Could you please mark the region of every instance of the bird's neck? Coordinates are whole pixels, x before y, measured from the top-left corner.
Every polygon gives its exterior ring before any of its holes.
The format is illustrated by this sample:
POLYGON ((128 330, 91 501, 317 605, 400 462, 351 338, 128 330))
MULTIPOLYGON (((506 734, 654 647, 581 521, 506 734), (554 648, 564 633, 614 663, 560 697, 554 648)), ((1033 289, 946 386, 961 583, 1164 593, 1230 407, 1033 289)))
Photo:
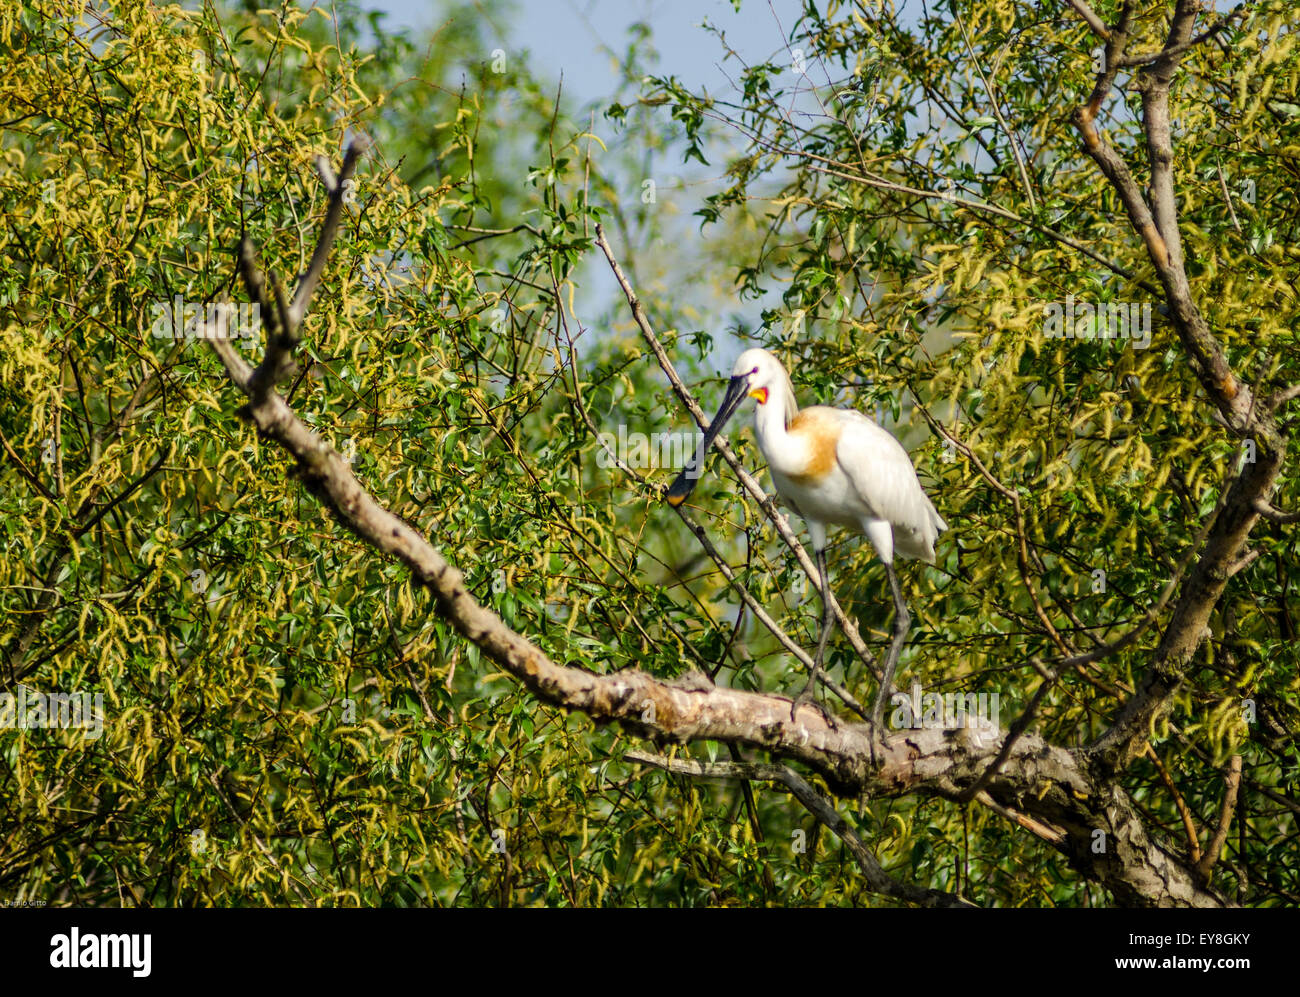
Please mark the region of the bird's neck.
POLYGON ((785 398, 778 394, 772 393, 765 404, 757 405, 755 411, 755 431, 761 449, 768 454, 779 448, 788 436, 789 421, 798 410, 792 403, 788 406, 785 398))

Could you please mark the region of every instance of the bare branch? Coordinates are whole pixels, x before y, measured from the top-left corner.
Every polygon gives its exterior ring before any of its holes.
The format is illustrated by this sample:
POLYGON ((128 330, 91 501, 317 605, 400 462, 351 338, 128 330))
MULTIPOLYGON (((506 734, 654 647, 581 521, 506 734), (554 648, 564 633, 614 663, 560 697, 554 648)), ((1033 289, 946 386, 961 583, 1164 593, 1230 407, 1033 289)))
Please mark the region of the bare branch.
POLYGON ((1220 164, 1216 164, 1216 170, 1224 198, 1224 203, 1228 210, 1234 228, 1240 236, 1242 233, 1242 228, 1234 207, 1232 202, 1232 198, 1227 185, 1227 181, 1220 164))
POLYGON ((360 156, 369 149, 370 141, 367 136, 358 136, 350 142, 336 183, 331 183, 328 162, 322 157, 317 158, 317 167, 329 193, 329 201, 323 226, 307 270, 302 276, 295 291, 290 309, 291 325, 296 328, 306 314, 311 298, 322 275, 340 223, 347 192, 347 184, 354 174, 360 156))
POLYGON ((1179 813, 1188 843, 1189 860, 1194 865, 1199 862, 1201 855, 1198 836, 1192 816, 1183 796, 1178 790, 1167 768, 1160 759, 1154 748, 1148 743, 1144 752, 1153 764, 1170 794, 1179 813))
POLYGON ((1265 518, 1276 523, 1285 524, 1300 522, 1300 512, 1293 512, 1289 513, 1278 509, 1265 500, 1261 498, 1254 503, 1255 510, 1265 518))
POLYGON ((1269 399, 1267 404, 1270 411, 1274 411, 1300 396, 1300 384, 1296 384, 1277 392, 1269 399))
POLYGON ((325 157, 317 156, 315 165, 329 196, 325 219, 306 272, 301 276, 291 302, 286 300, 283 288, 273 272, 268 274, 271 294, 256 262, 254 246, 246 236, 241 240, 237 254, 238 267, 251 299, 258 304, 267 334, 267 347, 262 362, 247 383, 255 400, 261 400, 274 385, 295 372, 291 356, 300 341, 299 328, 325 267, 340 224, 350 179, 362 154, 369 148, 369 138, 359 135, 349 144, 339 176, 336 180, 325 157))
POLYGON ((1155 222, 1165 242, 1169 257, 1169 269, 1174 277, 1181 275, 1184 282, 1182 249, 1173 179, 1173 156, 1169 102, 1170 85, 1180 61, 1180 53, 1188 42, 1201 5, 1198 0, 1178 0, 1165 47, 1151 69, 1141 75, 1139 85, 1143 100, 1143 121, 1151 170, 1150 185, 1155 222))
POLYGON ((1062 829, 1045 824, 1018 812, 993 800, 986 792, 982 791, 975 796, 976 801, 1034 834, 1050 844, 1059 847, 1065 842, 1066 834, 1062 829))
POLYGON ((1262 552, 1258 548, 1245 551, 1240 557, 1235 560, 1228 566, 1227 571, 1228 578, 1234 576, 1256 561, 1262 552))
POLYGON ((1219 857, 1228 836, 1242 778, 1242 756, 1238 754, 1232 756, 1225 779, 1225 787, 1218 825, 1212 838, 1196 867, 1197 872, 1207 884, 1213 868, 1219 857))
POLYGON ((1094 34, 1105 40, 1109 40, 1112 36, 1110 31, 1085 0, 1068 0, 1070 5, 1087 24, 1094 34))

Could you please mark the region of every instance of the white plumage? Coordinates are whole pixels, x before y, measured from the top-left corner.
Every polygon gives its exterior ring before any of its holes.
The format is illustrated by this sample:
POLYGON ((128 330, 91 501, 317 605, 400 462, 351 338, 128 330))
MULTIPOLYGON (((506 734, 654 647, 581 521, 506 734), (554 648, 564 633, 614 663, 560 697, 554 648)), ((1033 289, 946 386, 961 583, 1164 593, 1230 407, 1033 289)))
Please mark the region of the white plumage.
POLYGON ((816 406, 802 410, 795 419, 817 422, 818 432, 835 435, 835 466, 813 481, 783 473, 782 468, 806 459, 807 443, 781 426, 762 427, 768 404, 756 407, 756 427, 760 448, 768 460, 776 490, 796 513, 807 521, 815 549, 825 546, 825 525, 839 525, 867 534, 882 561, 891 561, 894 554, 934 564, 934 542, 947 527, 922 489, 907 451, 890 433, 859 412, 816 406))
POLYGON ((754 423, 757 439, 780 497, 807 523, 817 560, 824 599, 823 627, 810 681, 791 713, 810 697, 820 671, 826 643, 833 623, 825 565, 826 528, 836 524, 866 535, 886 568, 896 609, 894 636, 873 718, 879 728, 893 673, 910 620, 892 564, 895 554, 934 563, 934 541, 947 526, 923 490, 907 452, 890 433, 859 412, 820 406, 798 410, 789 376, 775 356, 763 349, 750 349, 738 357, 724 402, 704 437, 693 461, 678 477, 668 492, 668 501, 676 506, 693 491, 707 452, 718 432, 747 396, 757 400, 754 423))

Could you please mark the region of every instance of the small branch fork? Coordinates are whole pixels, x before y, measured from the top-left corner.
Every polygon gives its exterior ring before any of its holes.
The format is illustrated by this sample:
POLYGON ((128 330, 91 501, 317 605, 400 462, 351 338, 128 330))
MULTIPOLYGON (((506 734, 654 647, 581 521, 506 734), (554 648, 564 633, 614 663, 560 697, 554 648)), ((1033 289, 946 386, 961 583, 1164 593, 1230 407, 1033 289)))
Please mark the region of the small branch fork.
POLYGON ((348 182, 353 176, 360 158, 369 147, 369 139, 361 135, 349 144, 339 176, 335 177, 325 156, 316 156, 315 166, 328 194, 326 217, 306 271, 301 275, 291 301, 286 301, 284 289, 275 272, 269 271, 265 280, 258 266, 252 242, 245 235, 240 242, 237 257, 239 271, 252 300, 258 304, 267 334, 267 348, 261 363, 251 375, 247 388, 252 402, 262 401, 275 384, 297 373, 291 356, 301 340, 300 327, 328 261, 343 214, 348 182))

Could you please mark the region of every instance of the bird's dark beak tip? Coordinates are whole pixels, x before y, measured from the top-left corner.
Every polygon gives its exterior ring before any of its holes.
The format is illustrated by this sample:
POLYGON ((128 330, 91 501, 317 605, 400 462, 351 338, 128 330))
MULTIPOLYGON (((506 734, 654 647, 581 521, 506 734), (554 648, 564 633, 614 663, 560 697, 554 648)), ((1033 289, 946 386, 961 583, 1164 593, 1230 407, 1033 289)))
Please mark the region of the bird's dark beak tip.
POLYGON ((681 505, 693 490, 693 483, 684 471, 673 482, 667 491, 665 497, 668 504, 675 508, 681 505))

